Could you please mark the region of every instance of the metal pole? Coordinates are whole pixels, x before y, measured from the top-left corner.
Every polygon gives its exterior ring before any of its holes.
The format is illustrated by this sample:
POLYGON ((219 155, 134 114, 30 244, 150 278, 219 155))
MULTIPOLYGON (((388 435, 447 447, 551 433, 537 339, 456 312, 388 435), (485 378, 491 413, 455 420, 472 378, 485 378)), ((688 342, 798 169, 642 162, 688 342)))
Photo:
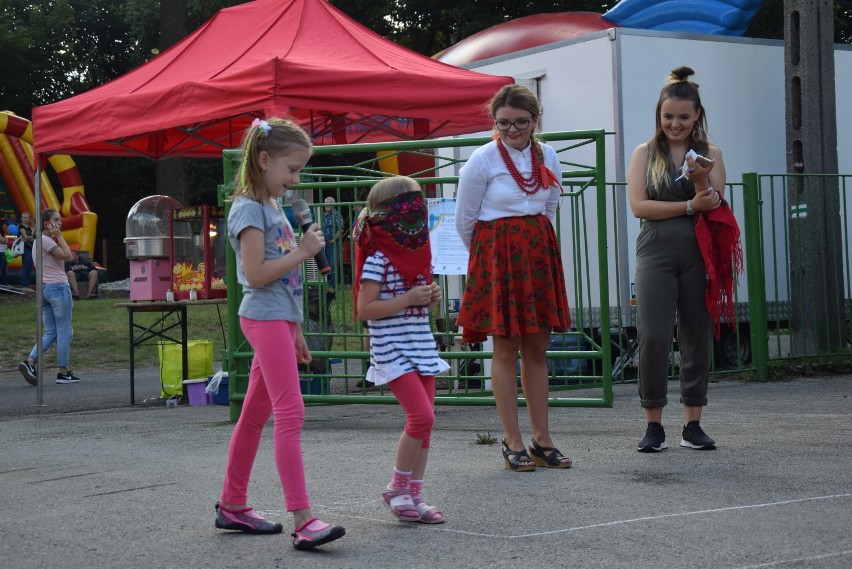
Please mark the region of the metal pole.
POLYGON ((750 338, 752 350, 752 360, 757 380, 765 381, 768 377, 768 336, 766 312, 766 301, 763 250, 761 241, 762 231, 758 178, 756 173, 745 173, 743 177, 745 221, 744 225, 745 251, 747 270, 748 305, 750 338))
POLYGON ((37 399, 36 406, 44 406, 43 399, 43 357, 44 353, 43 340, 44 329, 42 316, 43 306, 43 273, 42 262, 43 256, 42 237, 43 231, 41 186, 40 182, 42 161, 40 154, 35 156, 36 162, 34 185, 36 210, 34 214, 36 222, 35 242, 36 248, 36 257, 34 261, 36 269, 36 311, 37 323, 36 330, 37 338, 36 342, 37 350, 36 372, 37 376, 37 399))
POLYGON ((598 267, 599 273, 600 315, 600 327, 602 355, 603 405, 607 407, 612 406, 614 396, 612 386, 612 348, 610 324, 609 286, 607 255, 608 246, 607 239, 608 224, 601 222, 607 218, 606 207, 606 179, 605 134, 602 130, 594 134, 596 153, 595 178, 597 207, 599 255, 598 267))

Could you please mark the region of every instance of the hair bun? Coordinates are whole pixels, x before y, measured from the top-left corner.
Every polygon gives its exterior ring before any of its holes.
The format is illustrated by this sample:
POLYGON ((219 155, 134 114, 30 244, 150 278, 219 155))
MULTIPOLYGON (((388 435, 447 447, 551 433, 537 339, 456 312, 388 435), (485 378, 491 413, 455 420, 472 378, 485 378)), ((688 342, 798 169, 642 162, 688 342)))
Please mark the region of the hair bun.
POLYGON ((669 74, 669 82, 687 81, 690 76, 695 74, 694 70, 689 67, 685 66, 681 66, 672 70, 669 74))

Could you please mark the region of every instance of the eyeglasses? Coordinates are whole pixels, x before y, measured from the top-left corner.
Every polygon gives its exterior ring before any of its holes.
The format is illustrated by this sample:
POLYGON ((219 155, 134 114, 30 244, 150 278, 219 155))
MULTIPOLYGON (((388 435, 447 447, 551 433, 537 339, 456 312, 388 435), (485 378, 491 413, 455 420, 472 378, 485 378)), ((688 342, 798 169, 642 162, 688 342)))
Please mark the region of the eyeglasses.
POLYGON ((494 124, 496 125, 497 129, 503 131, 507 131, 514 126, 518 131, 525 130, 531 125, 532 119, 530 118, 521 118, 513 122, 503 119, 496 120, 494 124))

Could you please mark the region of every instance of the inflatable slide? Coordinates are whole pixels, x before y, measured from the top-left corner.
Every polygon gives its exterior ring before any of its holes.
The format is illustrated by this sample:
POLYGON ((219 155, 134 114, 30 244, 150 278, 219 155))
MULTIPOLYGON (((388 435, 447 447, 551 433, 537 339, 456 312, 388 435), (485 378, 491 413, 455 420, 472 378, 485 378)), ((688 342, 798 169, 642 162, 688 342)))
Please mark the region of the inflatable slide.
MULTIPOLYGON (((32 122, 7 111, 0 111, 0 176, 3 182, 0 186, 0 208, 13 210, 19 220, 21 212, 28 211, 34 220, 36 205, 34 186, 35 164, 32 146, 32 122)), ((94 253, 97 219, 97 214, 91 211, 85 198, 83 185, 77 167, 69 155, 53 155, 48 158, 47 163, 53 170, 62 188, 62 201, 60 202, 46 172, 42 171, 40 180, 43 208, 57 209, 62 217, 63 236, 72 249, 94 253)), ((9 263, 10 270, 19 270, 21 261, 20 256, 9 263)))

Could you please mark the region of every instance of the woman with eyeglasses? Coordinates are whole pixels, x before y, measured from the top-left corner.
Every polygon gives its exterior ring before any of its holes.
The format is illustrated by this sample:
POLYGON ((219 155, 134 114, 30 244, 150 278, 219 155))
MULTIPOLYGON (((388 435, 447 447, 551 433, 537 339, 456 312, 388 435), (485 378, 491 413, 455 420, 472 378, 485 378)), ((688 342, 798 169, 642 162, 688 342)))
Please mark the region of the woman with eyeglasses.
POLYGON ((554 224, 561 187, 561 167, 556 152, 533 136, 540 114, 539 102, 531 91, 519 85, 509 85, 497 92, 488 105, 496 130, 493 141, 475 150, 460 172, 457 195, 456 228, 470 254, 467 277, 459 315, 463 343, 483 342, 489 334, 493 339, 492 389, 504 432, 502 453, 505 467, 514 471, 533 471, 538 466, 550 468, 571 468, 572 460, 556 448, 549 431, 548 410, 549 382, 546 357, 551 331, 567 331, 571 325, 563 269, 554 224), (529 447, 525 446, 518 419, 517 362, 519 352, 521 356, 521 383, 532 431, 529 447))

